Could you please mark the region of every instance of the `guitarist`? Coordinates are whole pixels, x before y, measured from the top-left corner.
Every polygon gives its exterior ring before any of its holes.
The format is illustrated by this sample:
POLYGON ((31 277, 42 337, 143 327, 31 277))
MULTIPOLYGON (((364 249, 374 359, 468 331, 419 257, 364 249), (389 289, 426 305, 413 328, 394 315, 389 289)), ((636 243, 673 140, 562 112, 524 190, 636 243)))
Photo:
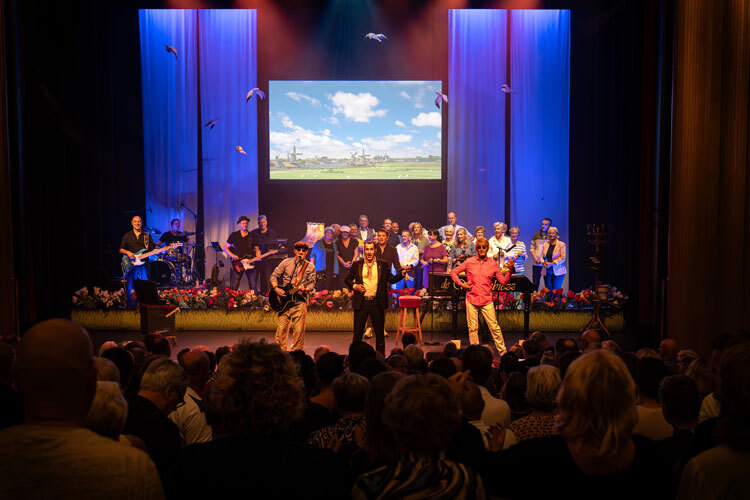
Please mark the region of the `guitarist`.
POLYGON ((275 292, 283 298, 287 292, 281 288, 289 284, 295 286, 303 282, 309 282, 306 286, 302 288, 303 292, 294 297, 294 304, 279 315, 276 333, 276 341, 280 346, 282 350, 287 350, 289 332, 290 326, 293 332, 292 344, 289 350, 302 350, 304 346, 305 328, 307 309, 308 292, 313 290, 316 273, 314 264, 306 259, 309 247, 305 241, 297 241, 294 245, 294 257, 283 259, 270 276, 270 283, 275 292))
MULTIPOLYGON (((126 255, 131 259, 135 259, 135 253, 144 249, 147 251, 153 250, 156 246, 148 233, 142 230, 142 220, 140 216, 136 215, 131 220, 132 230, 127 232, 122 238, 119 253, 126 255)), ((127 275, 126 287, 127 303, 127 308, 135 308, 136 302, 132 295, 134 281, 138 279, 143 280, 148 280, 147 264, 131 268, 127 275)))
MULTIPOLYGON (((260 250, 257 245, 255 235, 248 231, 249 218, 243 215, 237 220, 240 229, 230 234, 224 247, 226 252, 234 261, 246 258, 260 257, 260 250)), ((238 290, 243 276, 247 276, 248 288, 255 290, 255 269, 245 270, 238 272, 234 269, 234 266, 230 266, 230 288, 238 290)))
POLYGON ((385 356, 385 340, 384 333, 385 311, 389 304, 388 296, 391 284, 402 280, 408 270, 402 269, 400 273, 395 275, 391 275, 391 263, 376 258, 376 245, 374 241, 369 241, 364 243, 364 260, 357 261, 352 266, 345 281, 346 285, 354 291, 353 303, 354 315, 354 330, 353 341, 362 341, 367 319, 371 318, 376 337, 376 350, 385 356))

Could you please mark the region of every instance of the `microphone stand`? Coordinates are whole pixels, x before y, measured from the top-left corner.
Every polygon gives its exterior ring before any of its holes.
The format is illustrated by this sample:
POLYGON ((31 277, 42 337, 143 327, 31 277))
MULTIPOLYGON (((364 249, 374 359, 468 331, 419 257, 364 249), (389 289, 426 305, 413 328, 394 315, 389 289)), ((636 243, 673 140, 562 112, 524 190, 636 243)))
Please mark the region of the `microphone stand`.
MULTIPOLYGON (((196 261, 200 260, 203 264, 205 260, 205 251, 202 245, 198 245, 196 240, 196 245, 194 245, 193 250, 193 257, 191 260, 191 277, 195 278, 196 274, 196 261)), ((183 200, 180 207, 183 208, 193 215, 194 219, 194 226, 197 232, 198 222, 198 216, 183 200)))

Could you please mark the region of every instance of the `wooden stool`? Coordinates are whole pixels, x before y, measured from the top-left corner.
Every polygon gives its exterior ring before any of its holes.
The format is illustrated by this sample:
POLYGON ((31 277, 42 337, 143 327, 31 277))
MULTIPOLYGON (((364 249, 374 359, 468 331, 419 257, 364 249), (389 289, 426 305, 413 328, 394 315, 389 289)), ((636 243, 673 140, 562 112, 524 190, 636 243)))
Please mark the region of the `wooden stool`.
POLYGON ((421 297, 415 296, 403 295, 399 297, 400 312, 396 340, 397 347, 403 333, 412 332, 418 336, 419 345, 423 345, 419 308, 422 300, 421 297), (412 314, 412 326, 410 327, 406 326, 407 310, 411 310, 412 314))

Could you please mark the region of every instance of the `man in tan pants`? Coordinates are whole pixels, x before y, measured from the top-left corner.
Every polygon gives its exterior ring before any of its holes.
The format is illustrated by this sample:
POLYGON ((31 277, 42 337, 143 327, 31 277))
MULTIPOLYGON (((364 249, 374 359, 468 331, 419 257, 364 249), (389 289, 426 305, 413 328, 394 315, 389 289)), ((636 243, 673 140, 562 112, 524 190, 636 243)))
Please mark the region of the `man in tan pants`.
POLYGON ((276 268, 270 276, 270 282, 274 292, 281 298, 286 298, 289 291, 284 289, 288 284, 294 287, 300 286, 299 290, 292 298, 292 304, 279 314, 275 340, 282 350, 287 350, 289 331, 290 327, 293 333, 292 344, 288 351, 302 350, 304 346, 305 327, 307 311, 308 292, 313 291, 316 276, 315 267, 312 263, 305 259, 309 249, 308 245, 303 241, 297 241, 294 246, 294 256, 283 260, 276 268))

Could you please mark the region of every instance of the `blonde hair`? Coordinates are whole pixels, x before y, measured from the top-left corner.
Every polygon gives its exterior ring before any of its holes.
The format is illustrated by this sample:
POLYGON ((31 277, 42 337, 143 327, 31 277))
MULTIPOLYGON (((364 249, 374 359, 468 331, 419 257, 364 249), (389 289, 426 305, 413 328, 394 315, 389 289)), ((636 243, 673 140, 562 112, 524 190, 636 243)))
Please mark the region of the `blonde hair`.
POLYGON ((557 367, 549 365, 540 365, 531 368, 527 375, 527 400, 529 405, 533 408, 542 411, 551 411, 555 409, 557 393, 560 387, 561 381, 560 371, 557 367))
POLYGON ((580 451, 600 457, 614 455, 629 442, 631 434, 638 420, 635 402, 635 384, 624 362, 617 356, 607 351, 595 350, 582 356, 571 364, 566 374, 557 398, 560 411, 558 428, 560 433, 566 440, 574 442, 574 446, 580 451))

